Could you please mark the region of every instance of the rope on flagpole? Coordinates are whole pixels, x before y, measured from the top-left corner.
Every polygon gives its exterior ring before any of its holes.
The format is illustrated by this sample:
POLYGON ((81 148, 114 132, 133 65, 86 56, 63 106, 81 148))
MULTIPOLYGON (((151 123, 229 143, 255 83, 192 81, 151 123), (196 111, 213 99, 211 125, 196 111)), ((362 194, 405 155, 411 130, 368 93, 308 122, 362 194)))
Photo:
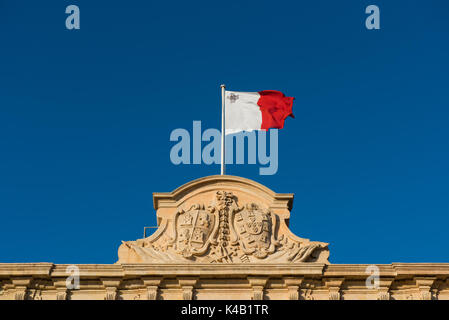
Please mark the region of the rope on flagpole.
POLYGON ((226 87, 223 83, 220 87, 221 87, 222 101, 222 109, 221 138, 221 175, 225 175, 225 91, 226 87))

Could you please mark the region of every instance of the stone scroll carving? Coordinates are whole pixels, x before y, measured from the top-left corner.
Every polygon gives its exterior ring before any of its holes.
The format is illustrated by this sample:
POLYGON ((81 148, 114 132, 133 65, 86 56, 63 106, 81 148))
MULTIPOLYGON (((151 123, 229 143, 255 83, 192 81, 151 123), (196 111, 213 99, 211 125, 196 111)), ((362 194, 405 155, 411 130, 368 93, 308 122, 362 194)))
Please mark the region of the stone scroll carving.
POLYGON ((213 200, 207 205, 203 203, 195 204, 186 209, 177 209, 172 219, 163 221, 156 232, 148 238, 124 242, 119 249, 119 263, 280 263, 327 262, 328 253, 327 244, 320 242, 313 242, 306 239, 299 238, 289 232, 280 232, 278 216, 270 210, 257 203, 249 203, 239 206, 237 197, 231 192, 223 191, 217 191, 213 200))

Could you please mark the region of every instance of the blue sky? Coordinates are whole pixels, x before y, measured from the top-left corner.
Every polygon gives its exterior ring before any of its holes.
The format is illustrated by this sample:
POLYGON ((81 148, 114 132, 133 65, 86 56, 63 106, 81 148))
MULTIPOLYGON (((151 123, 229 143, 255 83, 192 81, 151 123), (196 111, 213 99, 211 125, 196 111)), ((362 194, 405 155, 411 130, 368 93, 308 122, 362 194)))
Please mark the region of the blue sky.
POLYGON ((278 192, 296 193, 290 222, 291 230, 300 236, 330 243, 332 263, 449 262, 449 86, 449 2, 442 0, 416 1, 118 1, 0 1, 0 262, 115 263, 120 241, 141 238, 144 226, 156 225, 151 192, 170 191, 190 180, 219 172, 219 165, 173 165, 170 161, 170 132, 176 128, 191 129, 193 120, 201 120, 204 128, 220 128, 220 83, 235 91, 280 90, 296 98, 293 110, 296 118, 287 120, 285 128, 279 131, 279 170, 275 176, 259 176, 257 165, 228 165, 228 173, 253 179, 278 192), (71 4, 79 5, 81 13, 81 30, 65 29, 65 7, 71 4), (371 4, 379 5, 381 13, 381 30, 365 29, 365 7, 371 4))

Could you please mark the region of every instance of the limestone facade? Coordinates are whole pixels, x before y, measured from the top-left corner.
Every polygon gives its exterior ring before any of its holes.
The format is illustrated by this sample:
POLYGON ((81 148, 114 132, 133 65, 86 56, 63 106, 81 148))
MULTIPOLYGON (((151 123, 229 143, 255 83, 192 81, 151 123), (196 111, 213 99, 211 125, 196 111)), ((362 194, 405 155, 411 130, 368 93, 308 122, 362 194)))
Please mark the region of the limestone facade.
POLYGON ((0 300, 20 300, 24 299, 41 300, 129 299, 135 300, 174 299, 230 299, 335 300, 432 300, 449 300, 449 264, 424 263, 420 264, 411 264, 395 263, 387 265, 376 265, 380 269, 378 286, 370 289, 365 283, 369 275, 366 271, 368 265, 354 265, 313 263, 264 265, 260 264, 197 264, 193 265, 179 264, 120 264, 104 265, 94 264, 78 265, 80 273, 80 285, 78 289, 67 289, 66 284, 68 265, 45 263, 0 264, 0 300))
POLYGON ((251 180, 232 176, 211 176, 189 182, 170 193, 154 193, 153 198, 159 228, 149 237, 132 241, 123 241, 119 248, 117 263, 109 265, 98 264, 68 265, 45 263, 16 263, 0 264, 0 299, 62 300, 96 299, 117 300, 195 299, 294 300, 399 300, 414 299, 425 300, 440 299, 449 300, 449 263, 396 263, 385 265, 350 265, 330 263, 328 244, 299 237, 289 230, 289 220, 293 202, 293 194, 279 194, 251 180), (79 286, 73 288, 72 284, 74 267, 79 286))

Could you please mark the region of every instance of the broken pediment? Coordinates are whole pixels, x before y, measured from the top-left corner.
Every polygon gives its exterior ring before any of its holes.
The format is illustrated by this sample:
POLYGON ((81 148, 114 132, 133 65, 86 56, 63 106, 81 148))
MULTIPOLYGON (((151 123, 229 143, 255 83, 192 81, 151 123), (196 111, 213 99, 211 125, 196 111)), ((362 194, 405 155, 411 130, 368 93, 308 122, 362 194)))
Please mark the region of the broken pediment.
POLYGON ((219 175, 205 177, 189 182, 170 193, 154 193, 153 198, 159 228, 149 237, 132 241, 124 241, 118 251, 119 263, 149 263, 154 264, 181 263, 290 263, 313 262, 328 263, 329 252, 327 243, 312 241, 293 235, 288 226, 293 199, 293 194, 277 194, 264 186, 251 180, 234 176, 219 175))

